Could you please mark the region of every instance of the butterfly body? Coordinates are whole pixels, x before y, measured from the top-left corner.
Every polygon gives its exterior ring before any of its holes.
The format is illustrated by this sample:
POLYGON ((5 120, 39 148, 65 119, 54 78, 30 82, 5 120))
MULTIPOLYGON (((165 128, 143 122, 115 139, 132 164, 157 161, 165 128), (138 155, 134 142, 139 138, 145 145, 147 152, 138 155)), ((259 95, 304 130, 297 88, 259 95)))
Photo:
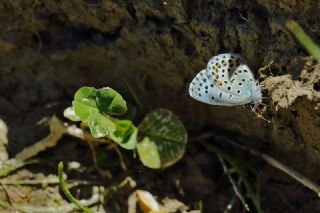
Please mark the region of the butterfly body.
POLYGON ((262 96, 260 87, 258 83, 254 78, 253 74, 247 65, 243 61, 239 55, 227 53, 228 54, 221 54, 210 59, 205 69, 199 72, 189 85, 189 95, 198 101, 213 105, 232 106, 242 105, 252 103, 256 106, 257 104, 261 102, 262 96))

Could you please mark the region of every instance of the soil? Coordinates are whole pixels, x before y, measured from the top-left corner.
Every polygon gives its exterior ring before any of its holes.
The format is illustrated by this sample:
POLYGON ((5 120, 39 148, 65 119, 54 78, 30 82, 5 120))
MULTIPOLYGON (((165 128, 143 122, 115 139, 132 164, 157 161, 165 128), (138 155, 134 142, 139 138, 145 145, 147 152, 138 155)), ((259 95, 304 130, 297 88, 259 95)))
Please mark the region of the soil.
MULTIPOLYGON (((286 20, 290 18, 298 22, 316 42, 320 43, 320 2, 315 0, 294 1, 290 0, 258 0, 252 1, 230 0, 201 0, 197 1, 183 0, 176 1, 82 0, 55 1, 47 0, 10 0, 0 2, 0 116, 8 127, 8 143, 6 147, 10 157, 46 136, 49 131, 47 126, 36 123, 55 114, 62 119, 63 109, 70 105, 75 91, 82 86, 111 87, 120 92, 136 113, 135 120, 139 121, 143 115, 132 94, 136 94, 147 109, 162 107, 169 109, 176 113, 187 127, 190 139, 185 156, 179 163, 165 170, 158 171, 146 169, 137 159, 132 159, 132 153, 123 151, 129 169, 124 173, 117 162, 110 167, 114 177, 112 181, 106 180, 105 185, 121 182, 126 175, 132 176, 138 183, 138 187, 146 189, 160 197, 175 197, 196 208, 196 203, 202 200, 205 212, 223 212, 233 196, 233 191, 214 153, 208 151, 203 144, 211 141, 193 142, 192 139, 209 131, 239 142, 268 154, 292 167, 315 181, 319 181, 320 147, 320 66, 303 48, 286 27, 286 20), (212 56, 227 52, 240 53, 262 84, 265 105, 262 109, 263 116, 271 122, 269 123, 258 117, 247 108, 211 106, 192 100, 187 93, 190 81, 205 65, 212 56)), ((320 201, 314 193, 275 169, 260 162, 262 166, 255 167, 261 174, 261 205, 264 212, 320 212, 320 201)), ((35 164, 13 174, 19 179, 34 179, 56 173, 57 161, 80 161, 88 167, 93 165, 89 146, 70 137, 64 137, 58 146, 44 152, 39 157, 51 162, 51 167, 35 164)), ((37 206, 67 203, 59 194, 58 185, 47 187, 16 185, 6 189, 13 202, 37 206)), ((70 177, 102 181, 101 177, 95 169, 84 177, 78 174, 70 177)), ((124 206, 131 189, 125 189, 118 198, 124 206)), ((231 212, 245 212, 239 201, 231 212)), ((233 150, 242 158, 256 161, 239 151, 233 150)), ((6 200, 7 195, 2 191, 0 200, 6 200)), ((5 141, 3 134, 0 130, 0 140, 5 141)), ((1 154, 1 159, 7 158, 7 154, 1 154)), ((233 148, 221 146, 228 150, 233 148)))

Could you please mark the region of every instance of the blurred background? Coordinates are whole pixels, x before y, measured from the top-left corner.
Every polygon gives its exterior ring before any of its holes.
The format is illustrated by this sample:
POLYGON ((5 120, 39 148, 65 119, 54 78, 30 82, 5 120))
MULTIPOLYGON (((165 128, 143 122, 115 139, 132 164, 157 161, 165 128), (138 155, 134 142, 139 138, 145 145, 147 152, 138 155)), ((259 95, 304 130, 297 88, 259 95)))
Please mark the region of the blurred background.
MULTIPOLYGON (((318 0, 293 1, 289 0, 259 0, 253 1, 231 0, 167 0, 163 1, 153 0, 65 0, 0 0, 0 115, 8 127, 8 150, 10 157, 48 134, 48 127, 36 125, 44 117, 49 117, 55 114, 61 117, 64 108, 70 105, 76 90, 83 86, 111 87, 123 95, 136 114, 138 121, 144 113, 137 103, 136 95, 145 109, 166 108, 177 114, 186 126, 191 137, 206 132, 214 132, 222 136, 235 138, 247 145, 261 150, 287 163, 312 179, 319 180, 320 146, 320 66, 309 55, 286 26, 286 19, 294 19, 318 44, 320 39, 320 6, 318 0), (264 84, 263 93, 266 98, 263 113, 270 123, 265 122, 245 107, 228 107, 210 106, 193 100, 188 94, 188 85, 195 75, 206 66, 207 61, 215 55, 228 52, 240 54, 251 68, 258 79, 264 84)), ((295 202, 310 192, 301 187, 300 195, 294 198, 275 201, 282 208, 268 212, 293 212, 288 206, 295 202)), ((320 209, 320 203, 312 193, 306 199, 310 201, 310 206, 300 208, 297 212, 316 212, 315 208, 320 209)), ((279 196, 287 196, 292 188, 291 184, 289 189, 280 190, 279 196)), ((279 180, 278 184, 288 177, 284 176, 279 180)), ((199 149, 200 153, 207 150, 199 149)))

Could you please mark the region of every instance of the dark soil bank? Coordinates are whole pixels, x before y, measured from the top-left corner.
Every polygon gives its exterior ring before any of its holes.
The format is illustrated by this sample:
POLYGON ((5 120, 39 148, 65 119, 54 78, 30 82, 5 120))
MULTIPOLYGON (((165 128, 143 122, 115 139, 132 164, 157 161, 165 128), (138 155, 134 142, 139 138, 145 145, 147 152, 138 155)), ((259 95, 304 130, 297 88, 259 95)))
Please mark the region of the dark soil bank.
POLYGON ((57 113, 61 113, 64 107, 70 104, 74 93, 80 86, 111 87, 122 93, 125 99, 135 103, 128 89, 128 84, 148 108, 163 107, 174 111, 184 122, 191 133, 200 133, 205 131, 217 131, 263 151, 288 164, 314 180, 319 179, 320 149, 320 66, 311 58, 286 27, 286 19, 291 18, 298 22, 313 39, 320 44, 320 4, 318 0, 254 0, 250 1, 236 0, 167 0, 163 1, 153 0, 59 0, 0 0, 0 115, 9 127, 9 151, 12 155, 46 135, 46 129, 35 124, 42 118, 57 113), (263 101, 268 105, 263 110, 264 116, 271 121, 270 124, 259 118, 248 109, 241 107, 222 107, 205 105, 190 98, 187 92, 188 84, 196 74, 205 67, 208 60, 213 56, 225 52, 239 53, 245 60, 263 85, 263 95, 268 98, 263 101))

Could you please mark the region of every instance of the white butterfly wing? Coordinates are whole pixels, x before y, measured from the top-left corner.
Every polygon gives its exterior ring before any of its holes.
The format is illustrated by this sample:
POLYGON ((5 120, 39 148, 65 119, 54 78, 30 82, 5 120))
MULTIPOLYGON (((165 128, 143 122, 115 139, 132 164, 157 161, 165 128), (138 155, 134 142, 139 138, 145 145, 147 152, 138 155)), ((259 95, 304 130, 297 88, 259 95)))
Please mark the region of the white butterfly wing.
POLYGON ((215 79, 215 85, 221 90, 233 96, 233 98, 238 98, 243 100, 243 103, 250 103, 252 100, 252 96, 249 85, 251 86, 254 81, 254 77, 251 71, 247 65, 243 64, 243 61, 239 55, 227 53, 228 54, 221 54, 212 58, 209 62, 207 66, 207 74, 215 79))
POLYGON ((235 69, 242 63, 242 60, 239 55, 228 53, 224 54, 221 54, 210 59, 207 65, 207 71, 208 75, 211 75, 213 79, 216 79, 221 81, 222 82, 228 81, 230 80, 230 76, 234 73, 235 69))
POLYGON ((248 66, 243 64, 244 65, 239 66, 237 70, 235 72, 231 77, 231 81, 233 86, 233 91, 231 92, 236 92, 236 93, 244 96, 248 96, 250 100, 250 102, 257 102, 260 98, 261 100, 261 90, 259 84, 255 79, 252 72, 249 68, 248 66))
POLYGON ((190 96, 199 101, 202 102, 213 105, 217 105, 230 106, 241 105, 247 103, 247 100, 244 101, 243 98, 236 97, 229 93, 222 90, 214 84, 214 79, 207 75, 207 74, 206 70, 203 70, 197 74, 190 84, 189 88, 189 92, 190 96))

